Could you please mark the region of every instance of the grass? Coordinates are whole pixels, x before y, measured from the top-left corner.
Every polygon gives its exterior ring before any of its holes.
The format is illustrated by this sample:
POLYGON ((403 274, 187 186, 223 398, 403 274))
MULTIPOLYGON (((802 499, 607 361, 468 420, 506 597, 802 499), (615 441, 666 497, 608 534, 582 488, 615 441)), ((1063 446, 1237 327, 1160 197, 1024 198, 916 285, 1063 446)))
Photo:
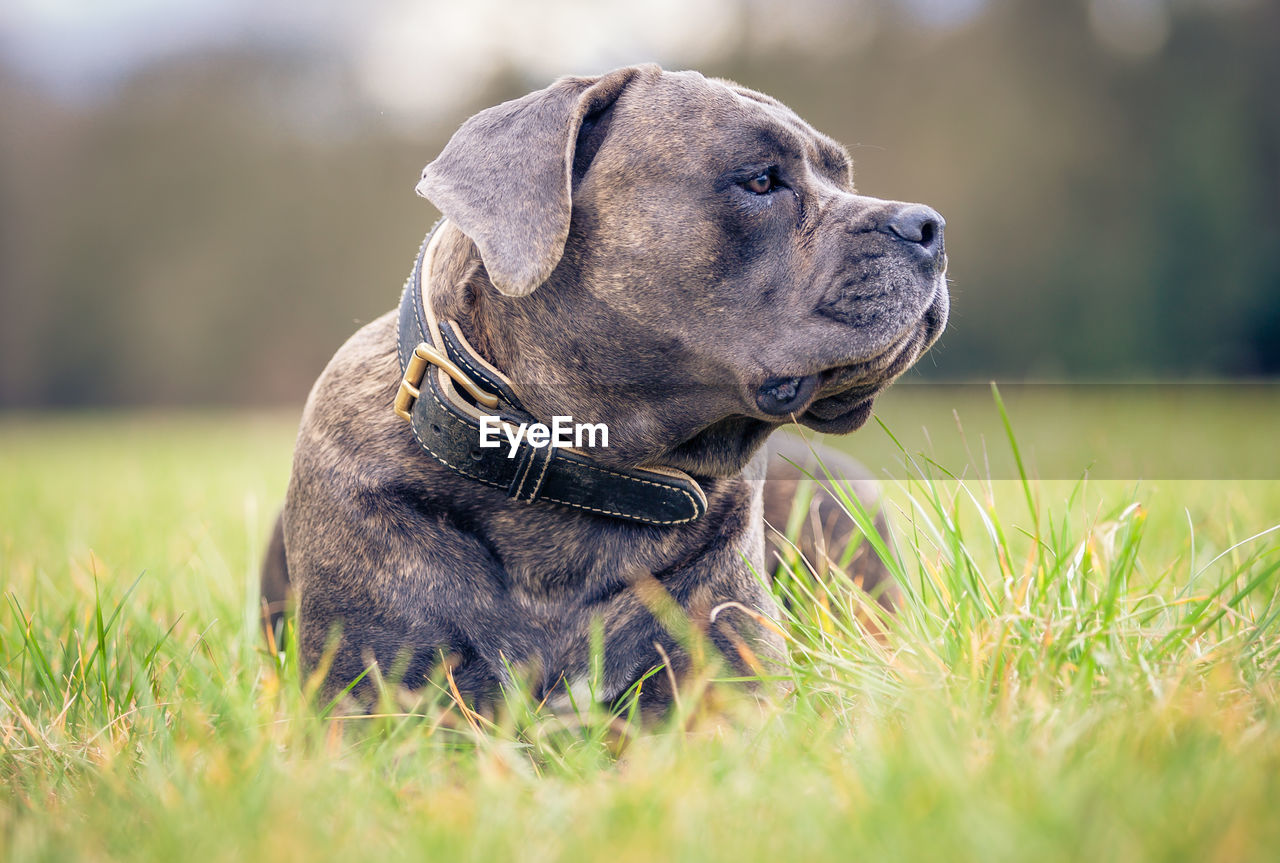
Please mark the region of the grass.
MULTIPOLYGON (((934 462, 908 443, 914 465, 890 469, 885 491, 895 518, 905 604, 881 640, 866 637, 855 622, 856 594, 795 571, 777 583, 789 600, 790 692, 758 700, 698 677, 682 693, 680 709, 668 724, 636 734, 597 709, 567 719, 545 715, 515 692, 497 722, 467 718, 441 686, 410 702, 390 693, 379 716, 346 720, 326 715, 293 665, 267 653, 257 634, 256 562, 287 477, 292 419, 215 415, 10 417, 0 427, 0 860, 589 859, 630 860, 1258 860, 1275 858, 1280 840, 1280 529, 1280 482, 1271 477, 1084 479, 1060 469, 1035 479, 1045 435, 1007 439, 989 394, 959 394, 954 405, 970 430, 962 435, 946 417, 928 422, 934 462)), ((1108 441, 1087 410, 1054 420, 1022 414, 1012 400, 1012 428, 1052 426, 1056 461, 1083 470, 1105 450, 1144 452, 1141 404, 1114 427, 1135 430, 1108 441)), ((934 410, 906 389, 881 411, 894 434, 915 435, 909 419, 934 410)), ((850 439, 857 451, 894 444, 880 429, 868 429, 850 439)))

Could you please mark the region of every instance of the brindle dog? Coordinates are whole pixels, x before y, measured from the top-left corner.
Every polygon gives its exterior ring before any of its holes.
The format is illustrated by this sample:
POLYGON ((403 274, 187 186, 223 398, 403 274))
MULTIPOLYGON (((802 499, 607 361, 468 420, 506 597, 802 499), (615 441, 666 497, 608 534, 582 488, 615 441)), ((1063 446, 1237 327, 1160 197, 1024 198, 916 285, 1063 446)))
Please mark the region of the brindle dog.
POLYGON ((430 456, 391 406, 401 379, 395 312, 364 326, 338 351, 316 384, 304 409, 288 494, 264 572, 264 600, 274 609, 293 591, 303 667, 315 668, 329 646, 328 685, 340 690, 372 663, 401 669, 404 686, 421 686, 445 656, 460 692, 483 704, 520 668, 540 695, 550 695, 586 674, 594 625, 603 630, 603 676, 595 696, 613 700, 653 667, 668 660, 675 674, 650 677, 641 703, 660 707, 690 659, 653 607, 670 597, 735 666, 780 652, 779 637, 734 605, 710 622, 711 610, 728 601, 769 617, 778 610, 756 574, 766 571, 763 511, 784 515, 800 472, 763 446, 775 428, 792 421, 824 433, 848 433, 867 422, 874 397, 917 360, 944 329, 948 312, 942 218, 930 208, 857 195, 847 152, 774 99, 729 82, 649 65, 619 69, 599 77, 572 77, 469 118, 423 174, 417 189, 444 213, 422 283, 436 319, 454 321, 475 352, 508 377, 528 413, 548 424, 556 414, 608 425, 609 445, 589 453, 606 470, 653 466, 689 474, 705 494, 706 514, 684 523, 659 527, 540 501, 528 503, 459 474, 430 456))

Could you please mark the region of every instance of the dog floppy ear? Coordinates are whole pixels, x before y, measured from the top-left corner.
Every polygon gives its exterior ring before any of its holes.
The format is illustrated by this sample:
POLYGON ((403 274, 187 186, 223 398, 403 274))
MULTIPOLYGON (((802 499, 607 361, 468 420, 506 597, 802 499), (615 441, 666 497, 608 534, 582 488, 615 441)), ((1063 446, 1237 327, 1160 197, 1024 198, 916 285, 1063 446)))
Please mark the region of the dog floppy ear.
POLYGON ((643 73, 657 74, 657 66, 622 68, 595 78, 564 77, 545 89, 483 111, 470 118, 455 133, 439 156, 424 169, 416 192, 430 201, 476 243, 491 281, 502 294, 525 297, 547 279, 561 259, 570 228, 572 177, 579 134, 585 118, 597 117, 611 106, 631 81, 643 73))

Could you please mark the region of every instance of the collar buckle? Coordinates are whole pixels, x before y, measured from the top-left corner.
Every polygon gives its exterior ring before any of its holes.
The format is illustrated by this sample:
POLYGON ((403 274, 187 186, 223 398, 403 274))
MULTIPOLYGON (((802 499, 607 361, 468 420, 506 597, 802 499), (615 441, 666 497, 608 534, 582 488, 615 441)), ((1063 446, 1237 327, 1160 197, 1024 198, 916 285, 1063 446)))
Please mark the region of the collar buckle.
POLYGON ((420 396, 420 388, 429 365, 435 365, 446 373, 453 381, 479 404, 490 409, 498 408, 499 396, 481 389, 441 350, 425 342, 420 342, 415 348, 408 362, 394 401, 394 412, 403 419, 410 422, 413 404, 420 396))

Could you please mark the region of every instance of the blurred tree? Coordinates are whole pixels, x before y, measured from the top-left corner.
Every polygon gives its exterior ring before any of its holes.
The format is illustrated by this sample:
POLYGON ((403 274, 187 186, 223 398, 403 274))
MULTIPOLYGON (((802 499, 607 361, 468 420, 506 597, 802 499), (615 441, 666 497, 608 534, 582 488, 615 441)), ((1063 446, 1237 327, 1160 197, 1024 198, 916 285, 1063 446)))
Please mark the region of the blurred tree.
MULTIPOLYGON (((1220 10, 1169 3, 1168 28, 1134 54, 1098 37, 1108 0, 1059 4, 991 2, 957 31, 924 27, 911 14, 833 15, 813 51, 761 40, 753 3, 741 3, 737 42, 699 67, 776 95, 819 128, 850 145, 865 193, 931 203, 947 216, 954 298, 954 323, 920 374, 935 377, 1166 377, 1280 374, 1280 50, 1280 4, 1260 2, 1220 10)), ((472 106, 412 134, 373 111, 332 54, 261 50, 172 57, 145 70, 96 103, 53 100, 0 66, 0 371, 0 405, 300 403, 325 360, 356 325, 393 306, 417 243, 436 214, 411 192, 419 170, 468 112, 545 84, 505 71, 472 106)))

